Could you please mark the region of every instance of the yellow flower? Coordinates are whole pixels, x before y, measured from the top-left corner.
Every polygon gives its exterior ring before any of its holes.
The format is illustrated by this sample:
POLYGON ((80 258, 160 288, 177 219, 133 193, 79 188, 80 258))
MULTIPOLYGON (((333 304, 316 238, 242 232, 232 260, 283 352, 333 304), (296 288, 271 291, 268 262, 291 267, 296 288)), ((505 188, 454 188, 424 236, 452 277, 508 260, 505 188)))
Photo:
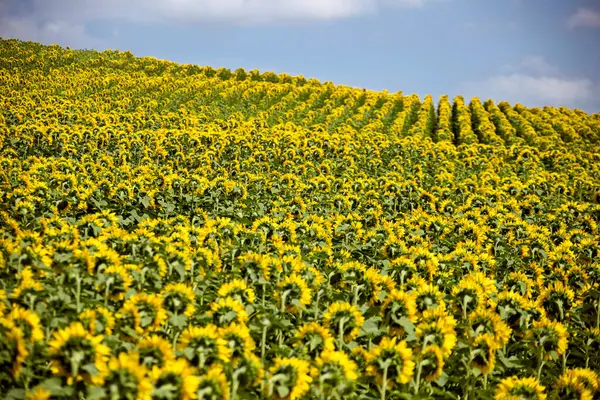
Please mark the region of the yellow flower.
POLYGON ((307 350, 312 356, 319 354, 324 351, 333 351, 335 348, 334 340, 328 329, 315 322, 311 322, 311 323, 303 325, 297 332, 295 336, 298 341, 297 346, 307 350))
POLYGON ((226 297, 228 298, 220 299, 210 304, 211 309, 207 314, 213 317, 213 320, 216 325, 221 326, 229 325, 231 323, 245 324, 248 319, 248 314, 241 302, 231 297, 226 297), (235 314, 232 318, 229 316, 232 311, 235 314))
MULTIPOLYGON (((351 360, 347 354, 341 351, 326 350, 322 352, 315 362, 321 375, 324 375, 331 371, 334 376, 336 371, 340 370, 344 379, 349 380, 354 380, 358 379, 357 366, 355 362, 351 360)), ((332 384, 332 386, 337 386, 337 384, 332 384)), ((313 375, 313 379, 317 376, 313 375)))
POLYGON ((87 383, 102 384, 103 378, 107 373, 106 366, 106 360, 110 352, 109 348, 102 344, 103 336, 94 336, 87 331, 80 322, 75 322, 65 328, 57 331, 53 334, 53 339, 48 342, 50 357, 50 368, 55 375, 63 376, 67 377, 68 384, 72 384, 75 381, 84 381, 87 383), (82 369, 83 366, 92 364, 94 365, 97 372, 92 374, 87 370, 82 369))
POLYGON ((14 377, 18 377, 21 371, 22 365, 29 355, 25 340, 22 331, 15 325, 13 321, 4 318, 0 318, 0 351, 4 354, 8 354, 10 359, 2 359, 2 363, 0 366, 5 371, 10 371, 14 377))
POLYGON ((404 335, 404 328, 399 323, 400 318, 406 318, 412 322, 416 322, 417 314, 417 310, 414 295, 403 291, 395 289, 388 293, 381 307, 381 312, 385 325, 390 327, 389 334, 395 336, 404 335))
POLYGON ((278 285, 280 289, 281 293, 277 293, 277 298, 285 302, 286 309, 290 312, 295 312, 299 310, 297 306, 292 306, 292 301, 296 300, 303 306, 307 306, 311 301, 311 291, 305 281, 300 275, 293 273, 282 280, 278 285), (281 298, 285 295, 285 299, 281 298))
POLYGON ((431 382, 436 380, 442 375, 444 364, 444 357, 442 349, 436 345, 430 345, 425 347, 419 355, 419 359, 421 364, 421 377, 424 377, 426 381, 431 382))
POLYGON ((544 392, 545 388, 534 377, 522 378, 516 376, 512 376, 502 380, 497 386, 494 398, 496 400, 519 400, 523 399, 540 400, 545 400, 547 396, 544 392))
POLYGON ((456 322, 452 316, 447 315, 439 309, 435 309, 432 311, 425 311, 423 321, 416 326, 415 333, 418 339, 423 341, 422 346, 435 345, 440 347, 445 357, 449 357, 457 342, 457 339, 455 329, 456 322))
POLYGON ((427 310, 432 310, 438 308, 445 310, 446 306, 443 297, 443 293, 435 286, 431 284, 425 283, 421 283, 414 292, 410 292, 414 295, 418 313, 422 313, 427 310))
POLYGON ((213 365, 208 370, 206 374, 200 376, 200 380, 197 392, 201 398, 213 398, 225 400, 229 400, 229 386, 224 371, 220 365, 213 365))
POLYGON ((16 298, 20 297, 23 293, 29 291, 29 290, 38 292, 44 289, 43 285, 35 279, 34 274, 31 267, 25 267, 21 272, 20 276, 21 280, 19 284, 11 293, 11 297, 16 298))
POLYGON ((137 350, 139 353, 142 364, 151 369, 158 368, 162 368, 167 363, 173 360, 175 357, 173 350, 172 345, 168 340, 157 335, 151 335, 140 340, 137 345, 137 350))
POLYGON ((26 400, 50 400, 51 398, 51 393, 45 389, 39 386, 36 386, 33 391, 28 392, 25 397, 26 400))
POLYGON ((105 307, 98 307, 95 309, 88 309, 81 312, 79 316, 80 321, 87 327, 92 335, 100 334, 104 334, 108 335, 112 334, 113 329, 115 325, 115 318, 111 312, 105 307))
POLYGON ((404 384, 409 382, 413 376, 415 364, 413 360, 413 354, 412 349, 408 348, 405 341, 397 343, 395 338, 384 337, 378 345, 373 347, 367 356, 367 363, 366 374, 376 378, 379 385, 383 385, 383 375, 384 371, 381 364, 388 365, 387 377, 388 381, 387 383, 388 387, 392 387, 394 382, 400 384, 404 384))
POLYGON ((267 389, 269 392, 269 398, 272 394, 275 398, 290 400, 300 399, 309 391, 312 380, 311 376, 309 375, 310 365, 308 361, 303 360, 296 358, 275 358, 274 364, 270 369, 270 375, 268 381, 267 389), (275 386, 280 390, 274 390, 275 386))
POLYGON ((110 265, 102 272, 105 277, 105 281, 97 285, 97 292, 103 295, 108 294, 108 298, 112 300, 122 300, 134 281, 133 280, 128 270, 121 265, 110 265))
POLYGON ((167 385, 172 387, 171 393, 175 394, 175 398, 181 400, 191 400, 197 398, 196 393, 200 384, 201 378, 194 374, 194 370, 184 358, 171 359, 164 364, 161 368, 154 368, 150 374, 151 379, 155 388, 160 389, 167 385))
POLYGON ((162 297, 158 294, 154 294, 138 293, 127 299, 120 311, 120 318, 123 322, 135 330, 138 335, 143 335, 150 332, 158 330, 167 319, 167 314, 162 305, 162 297))
POLYGON ((489 374, 494 369, 495 363, 495 357, 498 346, 493 336, 489 334, 483 334, 476 337, 473 341, 472 346, 474 349, 471 356, 471 363, 472 367, 477 368, 485 375, 489 374))
POLYGON ((25 339, 32 343, 44 340, 45 336, 41 325, 39 316, 33 311, 22 308, 15 305, 8 316, 8 319, 12 320, 22 331, 25 339))
POLYGON ((165 309, 175 314, 179 314, 181 313, 188 317, 192 317, 195 311, 195 303, 196 301, 193 289, 183 283, 172 283, 167 285, 166 285, 161 294, 163 298, 163 305, 165 309))
POLYGON ((253 288, 248 288, 244 280, 240 279, 236 279, 222 284, 218 292, 218 296, 222 298, 231 297, 237 299, 239 295, 239 300, 244 301, 251 303, 254 303, 255 299, 255 294, 253 288))
POLYGON ((470 334, 473 336, 477 336, 481 334, 489 334, 493 335, 498 347, 502 347, 507 344, 511 336, 512 330, 505 322, 501 320, 500 316, 490 310, 481 308, 469 314, 469 320, 471 328, 470 334))
POLYGON ((205 327, 199 327, 191 326, 184 330, 179 338, 178 350, 182 351, 193 365, 202 368, 207 365, 217 362, 227 363, 230 362, 232 350, 228 347, 228 343, 218 334, 218 328, 214 325, 209 325, 205 327), (190 349, 191 353, 189 355, 185 352, 186 348, 190 349))
POLYGON ((561 282, 556 281, 551 284, 542 290, 537 299, 537 304, 539 307, 544 309, 548 317, 561 322, 568 318, 571 308, 577 305, 575 298, 575 293, 561 282))
MULTIPOLYGON (((582 379, 582 375, 574 370, 568 370, 562 374, 554 384, 553 391, 556 398, 570 398, 574 395, 581 400, 592 400, 594 395, 594 388, 590 386, 586 379, 582 379)), ((597 380, 596 382, 596 388, 597 386, 597 380)))
POLYGON ((253 351, 255 347, 254 341, 250 335, 250 331, 247 326, 233 323, 226 327, 219 328, 219 336, 223 339, 231 350, 231 357, 234 358, 243 357, 253 351))
POLYGON ((344 342, 349 342, 353 340, 357 337, 364 322, 364 318, 361 312, 356 307, 345 302, 337 302, 330 305, 324 315, 325 327, 331 332, 333 336, 343 336, 344 342))
POLYGON ((139 354, 134 352, 127 353, 123 352, 116 357, 112 357, 108 365, 109 372, 105 379, 103 386, 108 398, 132 398, 138 400, 144 400, 149 399, 152 391, 152 385, 151 381, 147 376, 147 371, 145 367, 139 363, 139 354))
POLYGON ((551 360, 553 356, 551 353, 554 352, 560 357, 566 350, 568 346, 568 337, 569 335, 566 327, 559 322, 543 319, 539 321, 534 321, 532 328, 528 333, 528 337, 532 339, 540 351, 543 353, 546 360, 551 360))

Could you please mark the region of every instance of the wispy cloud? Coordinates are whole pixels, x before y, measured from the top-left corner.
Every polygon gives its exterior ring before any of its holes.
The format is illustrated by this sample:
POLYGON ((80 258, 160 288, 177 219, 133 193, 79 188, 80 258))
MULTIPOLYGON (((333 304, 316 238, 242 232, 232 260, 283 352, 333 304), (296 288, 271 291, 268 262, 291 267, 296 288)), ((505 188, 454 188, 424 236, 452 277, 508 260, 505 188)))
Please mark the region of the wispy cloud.
POLYGON ((466 97, 473 97, 492 98, 496 100, 504 100, 514 103, 518 102, 530 106, 545 106, 543 105, 577 107, 595 102, 596 84, 590 79, 585 77, 571 76, 562 72, 558 67, 547 61, 544 57, 533 55, 524 58, 518 65, 506 65, 500 68, 502 72, 480 81, 470 81, 463 83, 461 88, 466 97))
POLYGON ((570 16, 567 22, 567 26, 572 29, 580 27, 587 28, 600 28, 600 11, 596 11, 591 9, 585 8, 579 8, 574 14, 570 16))
POLYGON ((0 37, 17 37, 21 39, 75 46, 88 45, 97 45, 99 42, 85 32, 85 26, 91 21, 128 22, 180 26, 181 24, 222 23, 248 26, 319 21, 337 20, 379 13, 386 9, 399 8, 419 8, 430 2, 440 2, 448 0, 101 0, 0 0, 0 37))

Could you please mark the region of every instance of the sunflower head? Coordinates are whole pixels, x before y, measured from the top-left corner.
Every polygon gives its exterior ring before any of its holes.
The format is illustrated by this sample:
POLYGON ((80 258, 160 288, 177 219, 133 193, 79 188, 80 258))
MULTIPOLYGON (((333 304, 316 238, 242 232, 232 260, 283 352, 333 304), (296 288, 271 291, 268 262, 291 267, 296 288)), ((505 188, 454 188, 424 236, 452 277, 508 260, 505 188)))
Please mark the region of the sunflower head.
POLYGON ((104 381, 104 388, 109 398, 132 399, 139 400, 148 399, 152 391, 152 383, 150 379, 147 375, 147 370, 139 361, 139 354, 135 352, 127 353, 123 352, 116 357, 112 357, 108 365, 109 371, 104 381))
POLYGON ((179 338, 178 348, 192 365, 202 370, 214 363, 228 363, 231 359, 232 352, 226 340, 222 338, 218 331, 218 328, 214 325, 209 325, 204 327, 199 327, 191 326, 184 330, 179 338))
POLYGON ((52 372, 56 375, 67 377, 67 381, 71 383, 75 381, 83 381, 90 383, 98 384, 102 382, 102 378, 106 375, 106 361, 110 352, 109 348, 102 344, 103 336, 94 336, 87 331, 80 322, 75 322, 69 326, 54 333, 53 338, 49 343, 50 361, 50 365, 52 372))
POLYGON ((296 333, 295 337, 297 341, 297 347, 303 351, 306 351, 313 359, 324 351, 332 351, 335 347, 334 340, 328 329, 315 322, 311 322, 311 323, 303 325, 296 333))
POLYGON ((341 351, 324 351, 315 361, 316 366, 313 370, 312 375, 314 381, 318 383, 319 387, 324 394, 330 394, 335 391, 339 394, 349 393, 353 387, 352 383, 358 378, 358 369, 356 363, 345 353, 341 351))
POLYGON ((140 363, 150 370, 157 368, 161 368, 168 362, 169 362, 175 358, 171 343, 166 339, 157 335, 151 335, 140 340, 137 345, 137 350, 139 354, 140 363))
POLYGON ((367 363, 366 374, 375 377, 380 386, 383 381, 384 370, 387 369, 388 384, 391 388, 394 382, 400 384, 404 384, 409 382, 413 376, 415 364, 413 360, 413 352, 407 345, 405 341, 397 342, 395 338, 384 337, 378 345, 372 348, 367 357, 367 363))
POLYGON ((224 340, 231 351, 231 357, 236 361, 253 351, 255 347, 254 341, 250 335, 250 329, 245 325, 237 324, 233 323, 226 327, 219 328, 219 336, 224 340))
POLYGON ((340 335, 346 343, 355 339, 360 332, 360 329, 364 323, 364 317, 357 307, 344 302, 337 302, 332 304, 324 314, 325 326, 334 337, 340 335))
POLYGON ((473 368, 477 368, 485 375, 490 373, 494 369, 496 352, 498 349, 498 345, 492 335, 488 334, 483 334, 476 337, 472 342, 471 359, 471 365, 473 368))
POLYGON ((212 316, 214 324, 220 327, 227 326, 232 323, 245 324, 248 319, 248 314, 243 304, 238 300, 231 297, 218 300, 210 304, 210 311, 208 312, 208 316, 212 316))
POLYGON ((200 382, 200 378, 194 374, 194 370, 184 358, 172 359, 168 361, 160 368, 154 368, 150 374, 153 385, 156 389, 153 394, 153 399, 162 400, 172 399, 191 400, 196 398, 196 393, 200 382))
POLYGON ((568 346, 568 332, 566 327, 559 322, 542 319, 542 320, 534 322, 532 328, 528 333, 528 338, 532 341, 539 351, 543 354, 545 359, 550 360, 562 355, 566 350, 568 346))
POLYGON ((530 400, 546 400, 545 388, 539 383, 535 377, 521 378, 516 376, 512 376, 502 380, 497 386, 494 398, 496 400, 521 400, 525 399, 530 400))
POLYGON ((419 359, 421 367, 421 375, 426 381, 431 382, 436 380, 442 375, 444 364, 444 357, 442 349, 436 345, 430 345, 425 347, 419 355, 419 359))
POLYGON ((310 386, 312 379, 309 374, 310 370, 310 365, 308 361, 303 360, 296 358, 276 358, 274 364, 269 371, 267 388, 268 396, 280 399, 287 399, 292 400, 301 398, 310 390, 310 386))
POLYGON ((22 365, 29 355, 26 342, 21 329, 17 327, 13 321, 5 318, 0 318, 0 353, 2 356, 0 359, 1 372, 0 373, 0 384, 4 384, 4 381, 12 381, 13 377, 18 377, 21 371, 22 365), (10 372, 10 374, 5 375, 6 372, 10 372))
POLYGON ((200 380, 197 391, 198 396, 203 399, 214 400, 229 400, 229 388, 225 373, 220 365, 212 365, 206 373, 200 376, 200 380))
POLYGON ((170 312, 177 315, 182 314, 188 317, 192 317, 195 311, 195 295, 192 288, 182 283, 173 283, 166 285, 162 292, 163 302, 163 307, 170 312))

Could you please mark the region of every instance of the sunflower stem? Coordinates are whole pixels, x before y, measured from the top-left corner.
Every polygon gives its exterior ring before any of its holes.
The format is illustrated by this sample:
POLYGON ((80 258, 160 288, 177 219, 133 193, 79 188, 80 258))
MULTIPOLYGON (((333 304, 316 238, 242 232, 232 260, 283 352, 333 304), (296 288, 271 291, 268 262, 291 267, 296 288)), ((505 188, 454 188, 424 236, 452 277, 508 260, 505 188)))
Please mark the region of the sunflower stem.
POLYGON ((344 330, 345 318, 341 318, 339 324, 339 329, 338 338, 340 349, 342 349, 344 344, 344 330))
POLYGON ((82 280, 80 275, 79 272, 76 276, 76 308, 78 315, 81 311, 81 282, 82 280))
POLYGON ((382 387, 381 391, 381 395, 380 399, 383 400, 385 400, 386 396, 387 382, 387 376, 389 365, 387 365, 384 367, 383 376, 382 387))
POLYGON ((264 361, 266 346, 267 328, 268 328, 267 325, 264 325, 263 327, 261 339, 261 362, 264 366, 264 361))
POLYGON ((539 382, 541 377, 542 369, 544 365, 543 357, 543 353, 541 350, 538 355, 538 369, 536 377, 538 382, 539 382))

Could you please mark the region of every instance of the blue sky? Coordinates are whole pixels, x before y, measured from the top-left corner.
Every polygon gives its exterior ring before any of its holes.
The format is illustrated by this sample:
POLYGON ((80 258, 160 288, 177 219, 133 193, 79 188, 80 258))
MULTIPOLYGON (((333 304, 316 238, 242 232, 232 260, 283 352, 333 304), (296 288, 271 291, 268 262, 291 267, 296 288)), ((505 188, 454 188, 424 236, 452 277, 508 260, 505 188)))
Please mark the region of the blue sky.
POLYGON ((130 50, 136 55, 211 66, 281 72, 357 87, 394 92, 440 95, 445 94, 517 102, 530 106, 559 105, 580 108, 589 112, 600 112, 600 0, 217 0, 0 0, 0 36, 82 48, 130 50))

